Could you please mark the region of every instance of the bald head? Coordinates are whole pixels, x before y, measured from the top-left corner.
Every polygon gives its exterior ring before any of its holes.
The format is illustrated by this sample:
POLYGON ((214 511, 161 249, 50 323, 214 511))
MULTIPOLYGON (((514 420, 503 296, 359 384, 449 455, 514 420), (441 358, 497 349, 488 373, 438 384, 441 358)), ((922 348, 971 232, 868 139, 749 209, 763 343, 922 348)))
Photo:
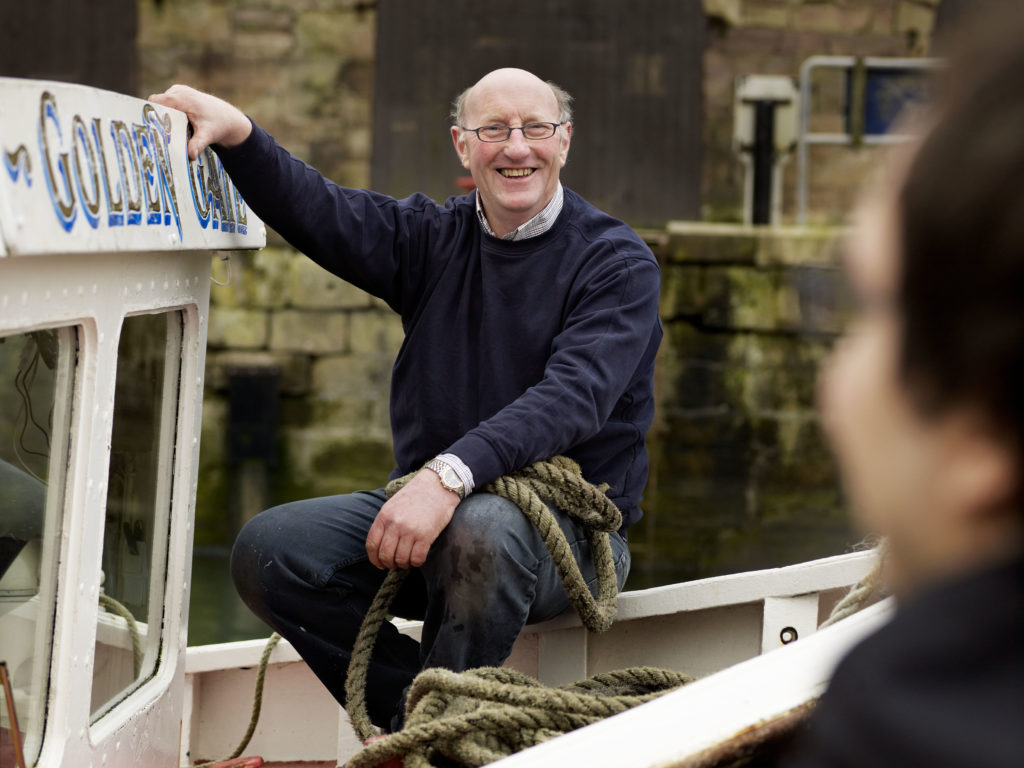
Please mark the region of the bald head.
POLYGON ((485 75, 476 83, 459 94, 453 102, 451 114, 452 124, 456 126, 466 126, 468 120, 484 106, 481 102, 502 94, 516 94, 530 97, 535 100, 539 109, 550 110, 552 115, 556 115, 558 122, 567 123, 572 121, 571 104, 572 97, 553 82, 542 80, 529 71, 516 68, 501 68, 493 71, 485 75))

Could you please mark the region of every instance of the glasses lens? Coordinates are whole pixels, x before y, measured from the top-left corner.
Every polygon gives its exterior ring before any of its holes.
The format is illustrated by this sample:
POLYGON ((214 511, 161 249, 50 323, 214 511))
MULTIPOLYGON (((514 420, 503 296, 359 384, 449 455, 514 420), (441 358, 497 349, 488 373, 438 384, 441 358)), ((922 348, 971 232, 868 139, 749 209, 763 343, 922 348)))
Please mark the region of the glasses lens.
POLYGON ((556 126, 551 123, 538 122, 534 123, 529 123, 523 126, 523 132, 528 139, 536 140, 549 138, 554 134, 556 126))
POLYGON ((509 130, 508 126, 500 125, 489 125, 480 127, 477 131, 480 138, 484 141, 496 142, 497 141, 503 141, 509 137, 509 130))

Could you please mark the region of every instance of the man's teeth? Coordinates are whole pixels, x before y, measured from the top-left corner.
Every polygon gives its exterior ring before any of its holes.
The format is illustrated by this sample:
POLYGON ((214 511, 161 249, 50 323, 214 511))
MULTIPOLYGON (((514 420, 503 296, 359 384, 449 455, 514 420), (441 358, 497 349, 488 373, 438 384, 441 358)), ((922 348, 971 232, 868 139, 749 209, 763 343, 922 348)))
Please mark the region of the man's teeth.
POLYGON ((505 168, 500 170, 501 174, 506 177, 522 177, 531 175, 535 170, 531 168, 505 168))

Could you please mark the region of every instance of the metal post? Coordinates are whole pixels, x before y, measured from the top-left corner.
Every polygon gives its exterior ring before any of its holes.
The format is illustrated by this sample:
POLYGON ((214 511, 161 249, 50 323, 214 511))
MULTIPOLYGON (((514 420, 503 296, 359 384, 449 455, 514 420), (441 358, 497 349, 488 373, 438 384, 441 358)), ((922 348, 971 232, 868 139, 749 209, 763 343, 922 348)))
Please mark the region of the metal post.
POLYGON ((752 204, 752 224, 771 224, 773 180, 773 168, 775 156, 775 133, 774 129, 776 102, 769 100, 754 101, 755 121, 754 142, 752 151, 753 157, 752 204))

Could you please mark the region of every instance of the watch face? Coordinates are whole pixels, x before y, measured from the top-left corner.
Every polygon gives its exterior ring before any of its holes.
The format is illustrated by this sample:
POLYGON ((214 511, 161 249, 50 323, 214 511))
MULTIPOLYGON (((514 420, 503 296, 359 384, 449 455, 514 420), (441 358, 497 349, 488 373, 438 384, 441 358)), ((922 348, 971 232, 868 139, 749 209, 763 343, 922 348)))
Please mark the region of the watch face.
POLYGON ((445 486, 452 489, 461 489, 462 484, 456 472, 450 467, 445 467, 441 474, 441 478, 445 486))

